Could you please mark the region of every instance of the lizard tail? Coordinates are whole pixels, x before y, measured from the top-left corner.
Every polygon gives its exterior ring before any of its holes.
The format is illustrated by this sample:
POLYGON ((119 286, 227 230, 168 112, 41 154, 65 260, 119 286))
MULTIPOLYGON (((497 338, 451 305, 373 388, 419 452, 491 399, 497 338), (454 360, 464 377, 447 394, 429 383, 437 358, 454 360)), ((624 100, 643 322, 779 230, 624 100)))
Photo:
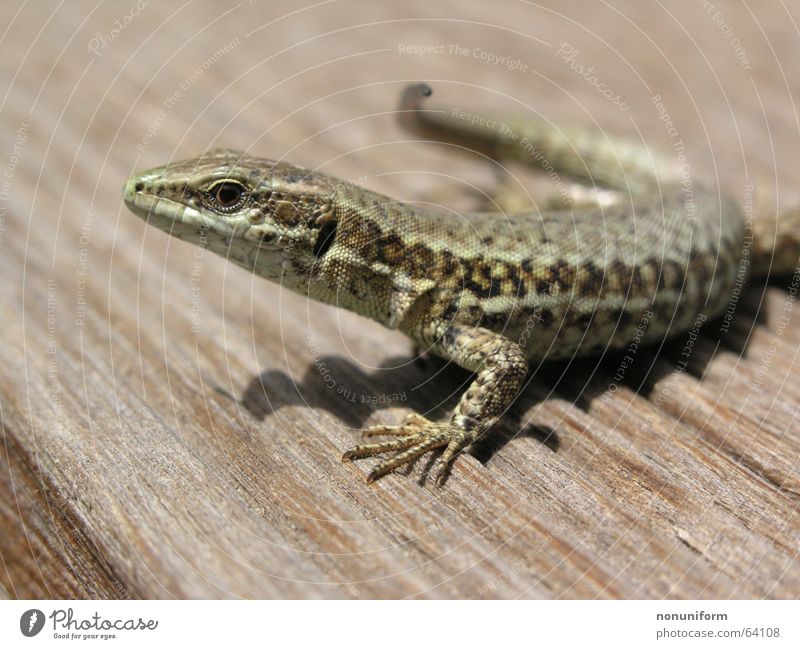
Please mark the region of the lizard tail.
POLYGON ((457 115, 460 111, 451 112, 441 109, 424 108, 422 105, 424 100, 432 95, 433 91, 427 84, 421 83, 407 86, 401 96, 397 111, 397 120, 403 128, 433 141, 459 145, 494 158, 499 158, 502 143, 498 133, 477 123, 473 123, 468 119, 458 119, 457 115))
POLYGON ((398 108, 398 120, 404 128, 433 141, 455 144, 499 160, 515 161, 539 169, 551 169, 591 186, 597 185, 627 193, 640 194, 657 190, 659 183, 677 183, 680 179, 680 171, 673 162, 637 142, 609 136, 586 127, 559 128, 542 119, 516 119, 505 122, 475 113, 458 109, 424 108, 423 101, 432 95, 432 89, 426 84, 409 85, 403 93, 398 108))

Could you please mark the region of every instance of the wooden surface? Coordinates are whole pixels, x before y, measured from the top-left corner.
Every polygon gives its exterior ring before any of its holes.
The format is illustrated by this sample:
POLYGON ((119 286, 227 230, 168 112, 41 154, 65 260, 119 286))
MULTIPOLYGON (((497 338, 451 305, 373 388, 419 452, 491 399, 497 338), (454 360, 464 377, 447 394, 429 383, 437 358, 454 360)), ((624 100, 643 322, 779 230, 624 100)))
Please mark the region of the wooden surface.
POLYGON ((620 357, 535 367, 527 388, 490 442, 461 458, 442 490, 425 480, 427 461, 369 487, 362 481, 371 463, 340 465, 339 457, 365 424, 399 421, 410 408, 441 418, 453 407, 469 375, 456 368, 416 363, 407 339, 366 320, 303 299, 145 226, 122 206, 121 187, 131 171, 222 145, 298 162, 403 199, 430 200, 469 210, 497 183, 497 175, 478 159, 443 146, 408 141, 390 114, 406 81, 431 81, 438 105, 591 124, 670 150, 674 143, 652 97, 660 95, 688 152, 693 180, 719 184, 744 203, 748 181, 766 181, 759 210, 800 203, 797 100, 800 10, 789 2, 654 2, 402 2, 334 1, 288 7, 286 3, 150 2, 133 16, 131 2, 3 3, 0 169, 0 307, 4 329, 0 354, 0 556, 0 583, 10 597, 127 597, 786 598, 800 596, 800 419, 800 318, 786 283, 752 284, 743 291, 727 335, 717 323, 698 337, 684 369, 685 335, 660 349, 641 350, 619 381, 620 357), (512 70, 480 58, 480 50, 520 61, 512 70), (591 77, 624 99, 628 110, 602 96, 591 77), (445 45, 441 53, 410 54, 411 45, 445 45), (570 60, 561 44, 580 50, 570 60))

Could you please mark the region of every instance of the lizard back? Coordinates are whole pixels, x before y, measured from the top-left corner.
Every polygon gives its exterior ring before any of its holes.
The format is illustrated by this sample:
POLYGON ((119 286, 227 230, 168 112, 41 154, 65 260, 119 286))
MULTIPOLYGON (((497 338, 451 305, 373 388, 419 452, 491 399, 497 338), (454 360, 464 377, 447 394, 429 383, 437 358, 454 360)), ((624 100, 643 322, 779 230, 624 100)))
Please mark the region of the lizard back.
MULTIPOLYGON (((372 282, 357 292, 360 305, 366 291, 390 312, 392 292, 405 291, 424 304, 425 318, 487 328, 519 342, 529 359, 560 358, 626 346, 635 334, 647 343, 690 328, 699 315, 710 318, 725 308, 738 276, 747 270, 740 262, 744 232, 743 215, 735 204, 708 192, 696 191, 690 204, 680 187, 665 187, 658 202, 624 203, 578 211, 460 214, 421 209, 362 190, 339 198, 341 213, 338 239, 353 265, 345 274, 351 279, 360 275, 372 282), (353 262, 353 251, 357 251, 358 262, 353 262)), ((401 327, 413 336, 416 322, 413 310, 401 327)), ((331 261, 345 264, 333 248, 331 261)))

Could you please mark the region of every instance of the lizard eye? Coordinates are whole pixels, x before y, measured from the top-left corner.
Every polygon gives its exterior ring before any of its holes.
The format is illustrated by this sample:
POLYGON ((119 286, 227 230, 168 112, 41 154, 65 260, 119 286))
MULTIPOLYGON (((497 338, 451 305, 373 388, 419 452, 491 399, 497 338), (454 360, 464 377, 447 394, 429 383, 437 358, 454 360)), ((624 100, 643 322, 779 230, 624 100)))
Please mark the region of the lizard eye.
POLYGON ((228 212, 236 210, 242 204, 245 197, 245 189, 240 183, 233 181, 227 180, 214 185, 209 191, 213 207, 224 212, 228 212))

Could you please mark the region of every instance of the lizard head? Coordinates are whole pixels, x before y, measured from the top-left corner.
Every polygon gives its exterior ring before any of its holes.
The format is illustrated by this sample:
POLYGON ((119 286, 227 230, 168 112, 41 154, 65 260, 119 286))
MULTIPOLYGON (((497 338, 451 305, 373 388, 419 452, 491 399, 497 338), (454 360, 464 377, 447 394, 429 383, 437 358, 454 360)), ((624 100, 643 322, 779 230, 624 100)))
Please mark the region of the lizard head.
POLYGON ((337 181, 325 175, 283 162, 252 157, 240 152, 228 150, 212 150, 200 157, 137 173, 129 179, 124 188, 124 202, 134 213, 165 232, 208 249, 264 277, 300 285, 308 278, 316 260, 325 252, 334 239, 336 225, 333 202, 337 181))

